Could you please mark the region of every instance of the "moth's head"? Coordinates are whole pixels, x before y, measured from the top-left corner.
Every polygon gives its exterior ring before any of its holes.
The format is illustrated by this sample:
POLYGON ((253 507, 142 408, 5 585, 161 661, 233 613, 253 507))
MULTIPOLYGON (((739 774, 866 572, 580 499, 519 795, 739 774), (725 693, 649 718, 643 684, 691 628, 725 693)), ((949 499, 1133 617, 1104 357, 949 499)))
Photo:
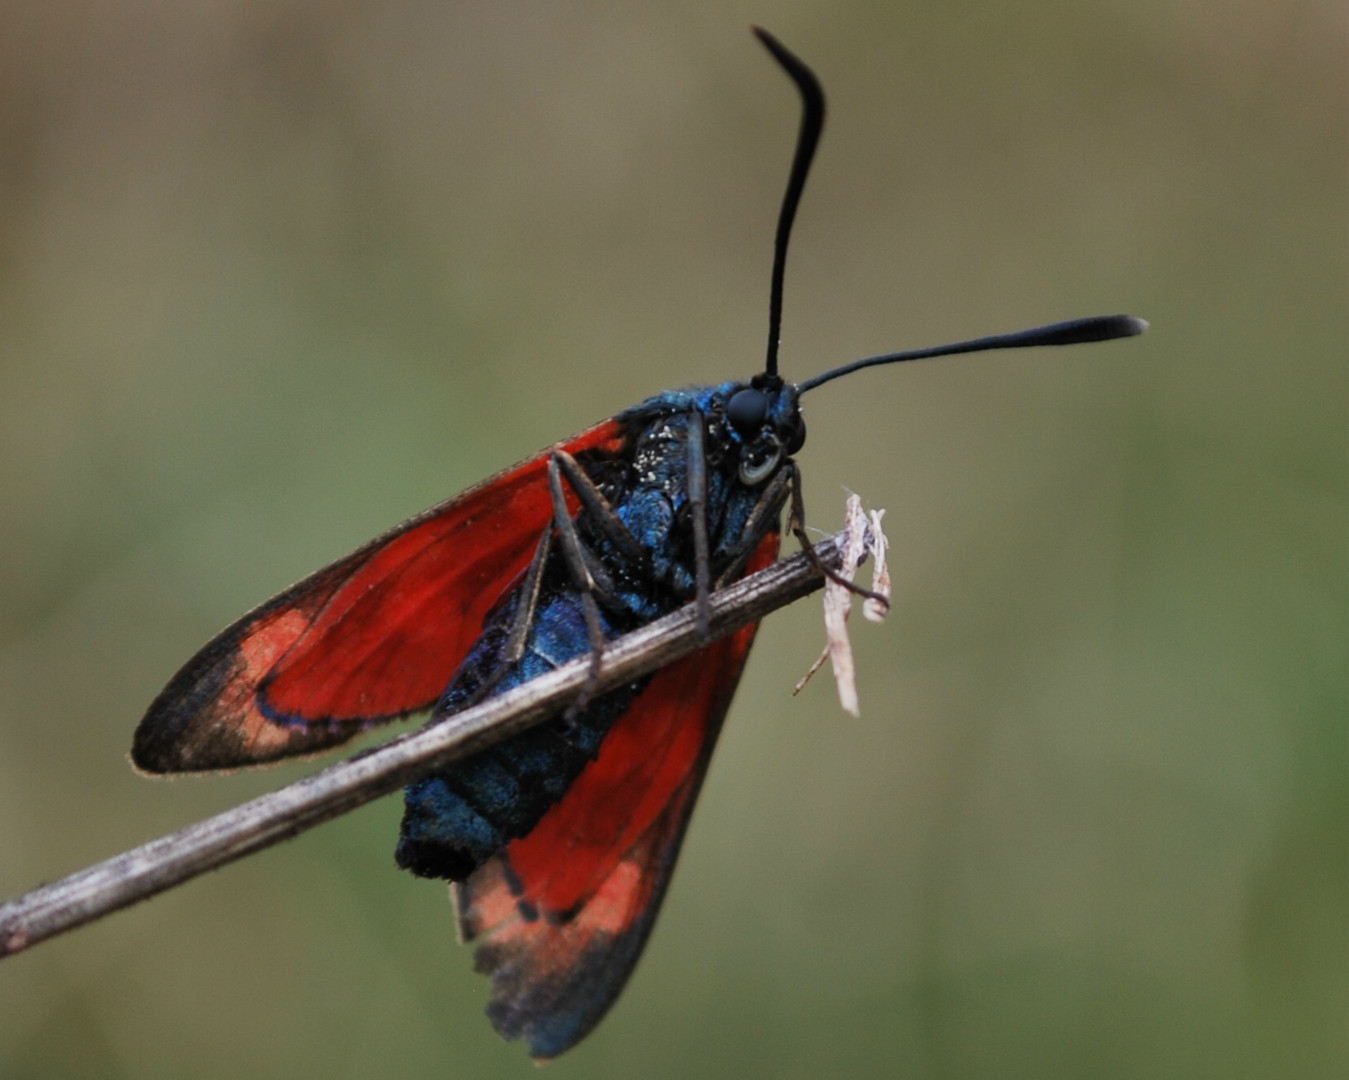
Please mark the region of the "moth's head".
POLYGON ((756 488, 766 483, 788 459, 803 447, 806 435, 805 423, 800 411, 798 389, 775 376, 759 375, 748 384, 734 389, 724 399, 719 420, 723 423, 728 444, 735 448, 738 480, 747 487, 756 488))

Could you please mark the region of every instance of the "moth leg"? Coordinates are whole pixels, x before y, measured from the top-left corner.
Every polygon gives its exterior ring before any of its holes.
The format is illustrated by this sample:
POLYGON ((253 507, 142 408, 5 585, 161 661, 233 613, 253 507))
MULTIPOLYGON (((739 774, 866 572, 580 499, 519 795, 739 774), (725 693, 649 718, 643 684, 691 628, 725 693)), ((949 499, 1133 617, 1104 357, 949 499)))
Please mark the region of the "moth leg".
POLYGON ((649 568, 649 555, 616 512, 612 505, 572 455, 564 450, 553 450, 552 457, 584 508, 589 511, 595 524, 620 553, 631 561, 644 575, 649 568))
POLYGON ((549 462, 548 475, 554 510, 554 522, 563 556, 574 584, 580 593, 591 649, 590 669, 586 685, 564 714, 564 719, 570 721, 588 704, 597 685, 603 648, 606 642, 599 617, 596 593, 607 586, 606 591, 612 593, 613 587, 592 555, 587 559, 588 553, 577 532, 575 523, 566 504, 558 456, 554 453, 549 462), (599 582, 596 575, 604 575, 599 582))
POLYGON ((717 578, 714 587, 718 589, 739 577, 759 542, 777 520, 788 495, 788 488, 791 478, 787 470, 780 470, 766 487, 752 511, 733 547, 734 556, 717 578))
POLYGON ((701 641, 708 641, 710 614, 710 561, 707 522, 707 471, 704 418, 700 411, 693 409, 690 414, 687 436, 687 492, 692 524, 695 565, 695 597, 698 633, 701 641))
POLYGON ((494 671, 465 702, 461 708, 471 707, 486 699, 509 670, 524 657, 529 632, 537 609, 546 561, 552 549, 553 529, 551 525, 544 530, 533 556, 520 590, 521 599, 512 618, 510 628, 494 671))
POLYGON ((856 595, 877 601, 888 611, 890 607, 889 599, 881 594, 858 585, 824 564, 815 552, 814 546, 806 535, 804 525, 804 507, 800 473, 794 461, 788 461, 787 466, 791 473, 791 511, 789 519, 790 530, 801 545, 803 552, 812 563, 825 577, 856 595))
MULTIPOLYGON (((625 557, 634 575, 650 580, 652 573, 649 553, 633 535, 605 496, 568 452, 558 449, 553 452, 550 464, 555 463, 562 475, 590 515, 586 521, 594 524, 613 543, 619 556, 625 557)), ((601 604, 613 610, 621 611, 625 609, 608 569, 594 551, 577 537, 579 550, 594 583, 596 597, 601 604)))
MULTIPOLYGON (((549 483, 554 511, 554 528, 561 543, 561 550, 574 584, 579 591, 592 594, 607 605, 618 604, 617 590, 612 577, 600 558, 581 538, 566 503, 562 487, 563 472, 567 469, 562 459, 566 456, 579 471, 579 465, 562 451, 555 451, 549 462, 549 483)), ((600 518, 607 514, 612 520, 612 526, 626 531, 626 527, 600 492, 590 482, 590 490, 601 502, 600 518)))

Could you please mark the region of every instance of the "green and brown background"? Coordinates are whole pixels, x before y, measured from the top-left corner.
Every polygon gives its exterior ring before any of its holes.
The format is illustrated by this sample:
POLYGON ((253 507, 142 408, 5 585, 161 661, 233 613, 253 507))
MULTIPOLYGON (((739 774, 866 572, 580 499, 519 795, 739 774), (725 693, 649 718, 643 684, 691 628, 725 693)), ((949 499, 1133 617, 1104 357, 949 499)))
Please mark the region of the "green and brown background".
MULTIPOLYGON (((658 930, 623 999, 590 1041, 550 1067, 550 1077, 1331 1077, 1349 1074, 1349 16, 1340 0, 885 3, 107 3, 13 0, 0 11, 0 894, 15 894, 301 775, 313 765, 157 784, 133 775, 125 756, 139 714, 177 666, 233 616, 405 516, 659 389, 753 374, 762 360, 771 236, 798 118, 795 92, 745 30, 763 22, 817 69, 832 110, 788 265, 783 367, 790 379, 866 354, 1119 309, 1153 321, 1145 338, 1091 348, 957 359, 861 374, 812 394, 803 463, 813 524, 836 527, 848 488, 888 511, 897 591, 891 620, 858 640, 863 719, 843 716, 826 681, 789 696, 822 641, 817 604, 803 603, 766 623, 729 720, 658 930)), ((0 965, 0 1075, 7 1077, 509 1077, 531 1066, 492 1034, 443 889, 392 869, 399 801, 392 799, 0 965)))

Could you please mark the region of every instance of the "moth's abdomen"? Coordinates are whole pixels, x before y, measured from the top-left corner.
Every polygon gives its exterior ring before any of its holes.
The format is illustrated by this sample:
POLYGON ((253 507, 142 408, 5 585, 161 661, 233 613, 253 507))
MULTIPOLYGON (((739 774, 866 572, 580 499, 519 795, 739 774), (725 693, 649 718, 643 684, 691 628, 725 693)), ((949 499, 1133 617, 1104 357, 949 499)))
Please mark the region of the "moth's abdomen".
MULTIPOLYGON (((596 700, 569 722, 559 717, 505 740, 405 788, 405 809, 396 857, 398 865, 420 876, 462 880, 508 842, 528 834, 594 757, 614 721, 628 709, 634 696, 645 686, 645 681, 616 690, 596 700)), ((588 652, 588 637, 579 595, 567 591, 539 606, 523 658, 491 691, 496 696, 588 652)), ((518 595, 500 607, 460 669, 437 710, 438 716, 455 712, 474 699, 482 683, 497 669, 518 595)), ((622 631, 602 615, 606 638, 616 637, 622 631)))

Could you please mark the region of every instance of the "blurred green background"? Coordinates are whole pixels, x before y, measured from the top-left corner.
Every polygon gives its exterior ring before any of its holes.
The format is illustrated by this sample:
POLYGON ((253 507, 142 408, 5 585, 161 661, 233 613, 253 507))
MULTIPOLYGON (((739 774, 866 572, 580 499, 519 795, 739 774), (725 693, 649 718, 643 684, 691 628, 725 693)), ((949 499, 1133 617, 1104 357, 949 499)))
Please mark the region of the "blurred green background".
MULTIPOLYGON (((796 93, 745 31, 761 21, 818 69, 831 118, 799 220, 788 278, 783 367, 796 379, 855 357, 1097 312, 1132 311, 1154 322, 1146 338, 1092 348, 957 359, 861 374, 811 396, 804 464, 814 525, 836 527, 847 487, 887 510, 897 577, 895 615, 858 636, 863 719, 841 715, 827 679, 789 696, 823 638, 813 600, 767 622, 731 716, 656 935, 627 992, 595 1035, 548 1072, 559 1077, 1324 1077, 1349 1075, 1349 27, 1341 0, 886 3, 107 4, 12 0, 0 14, 0 894, 12 895, 307 773, 313 765, 157 784, 133 775, 125 756, 139 714, 177 666, 219 627, 282 586, 411 513, 659 389, 752 374, 761 364, 772 231, 797 123, 796 93)), ((391 798, 274 850, 0 964, 0 1073, 2 1077, 509 1077, 529 1074, 526 1053, 492 1034, 443 889, 392 870, 399 801, 391 798)))

